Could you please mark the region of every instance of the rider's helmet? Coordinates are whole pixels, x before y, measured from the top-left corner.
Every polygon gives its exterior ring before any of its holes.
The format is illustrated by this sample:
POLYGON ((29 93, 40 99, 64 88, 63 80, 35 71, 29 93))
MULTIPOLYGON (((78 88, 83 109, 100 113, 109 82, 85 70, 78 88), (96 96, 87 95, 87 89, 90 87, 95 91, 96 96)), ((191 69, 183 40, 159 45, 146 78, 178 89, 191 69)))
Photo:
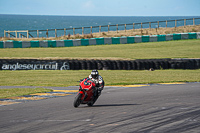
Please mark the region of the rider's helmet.
POLYGON ((94 69, 95 70, 92 70, 91 74, 92 78, 97 79, 98 79, 98 74, 99 76, 98 70, 94 69))

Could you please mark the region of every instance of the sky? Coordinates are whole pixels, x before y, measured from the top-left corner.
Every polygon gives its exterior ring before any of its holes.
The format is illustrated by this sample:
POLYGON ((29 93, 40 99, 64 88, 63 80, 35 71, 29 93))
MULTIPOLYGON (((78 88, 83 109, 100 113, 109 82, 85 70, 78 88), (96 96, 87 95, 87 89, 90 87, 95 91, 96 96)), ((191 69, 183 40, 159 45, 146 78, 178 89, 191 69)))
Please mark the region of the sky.
POLYGON ((200 16, 200 0, 0 0, 0 14, 12 14, 35 15, 51 15, 84 16, 200 16))

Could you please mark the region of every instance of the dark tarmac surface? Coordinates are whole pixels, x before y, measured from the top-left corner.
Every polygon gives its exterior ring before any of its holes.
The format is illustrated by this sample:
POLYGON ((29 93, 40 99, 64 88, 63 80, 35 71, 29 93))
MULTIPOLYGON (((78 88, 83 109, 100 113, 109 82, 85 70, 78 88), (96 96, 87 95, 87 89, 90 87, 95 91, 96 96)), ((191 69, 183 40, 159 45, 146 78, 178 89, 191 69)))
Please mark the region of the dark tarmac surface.
MULTIPOLYGON (((73 101, 76 94, 74 94, 62 97, 51 98, 42 100, 22 102, 22 103, 3 106, 0 106, 0 133, 69 133, 84 133, 88 132, 97 133, 109 132, 120 133, 173 133, 200 133, 200 83, 185 83, 187 84, 165 85, 158 85, 158 84, 140 87, 110 87, 106 86, 103 91, 102 94, 93 107, 88 107, 84 104, 77 108, 73 108, 73 101)), ((70 87, 62 89, 77 89, 77 87, 70 87)), ((60 90, 61 88, 53 88, 60 90)))

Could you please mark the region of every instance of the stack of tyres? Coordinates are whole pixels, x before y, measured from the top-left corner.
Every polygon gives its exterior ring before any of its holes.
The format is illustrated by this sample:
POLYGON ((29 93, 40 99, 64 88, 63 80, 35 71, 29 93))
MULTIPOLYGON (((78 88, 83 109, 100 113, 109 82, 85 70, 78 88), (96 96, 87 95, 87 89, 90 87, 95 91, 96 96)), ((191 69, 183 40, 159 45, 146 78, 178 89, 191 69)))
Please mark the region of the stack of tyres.
POLYGON ((91 61, 87 60, 86 59, 87 69, 87 70, 91 70, 92 68, 91 61))
POLYGON ((107 62, 108 68, 110 70, 112 70, 113 67, 110 60, 105 61, 107 62))
POLYGON ((103 65, 101 61, 97 61, 97 68, 98 70, 102 70, 103 69, 103 65))
POLYGON ((144 62, 145 61, 136 61, 137 66, 137 70, 144 70, 145 69, 144 62))
POLYGON ((122 63, 122 68, 123 70, 127 70, 127 62, 125 61, 121 61, 122 63))
POLYGON ((93 69, 97 69, 97 61, 93 60, 91 62, 91 67, 92 71, 93 69))
POLYGON ((196 68, 194 69, 199 69, 200 67, 200 59, 195 59, 196 63, 196 68))
POLYGON ((132 70, 136 70, 136 62, 134 61, 130 61, 131 67, 132 65, 132 70))
MULTIPOLYGON (((149 70, 150 68, 157 69, 199 69, 200 67, 200 59, 157 59, 153 60, 153 59, 148 60, 148 59, 143 60, 139 59, 141 60, 65 60, 65 62, 68 62, 71 70, 91 70, 95 69, 102 70, 149 70)), ((11 64, 14 62, 24 63, 28 63, 33 62, 33 64, 37 62, 38 61, 32 60, 10 60, 6 61, 7 64, 11 64)), ((63 64, 63 60, 57 60, 56 62, 59 64, 63 64)), ((44 64, 48 61, 40 61, 37 63, 42 63, 44 64)), ((4 59, 3 62, 5 62, 4 59)))
POLYGON ((127 69, 128 70, 132 70, 132 68, 133 70, 132 65, 130 61, 126 61, 128 66, 127 69))
POLYGON ((109 65, 108 61, 104 60, 105 61, 101 61, 103 66, 103 69, 106 70, 110 70, 110 63, 109 65))
POLYGON ((149 62, 148 61, 144 61, 144 69, 146 70, 150 69, 149 64, 149 62))
POLYGON ((122 70, 122 62, 118 60, 116 62, 117 66, 117 70, 122 70))
POLYGON ((117 65, 116 61, 111 60, 110 62, 111 66, 111 70, 117 70, 117 65))
POLYGON ((189 60, 190 62, 190 69, 195 69, 195 60, 189 60))
POLYGON ((87 65, 85 60, 81 60, 83 61, 80 61, 81 65, 81 70, 86 70, 87 69, 87 65))
POLYGON ((75 65, 73 60, 71 60, 70 59, 69 64, 71 70, 75 70, 75 65))
POLYGON ((75 60, 73 61, 74 69, 75 70, 79 70, 80 68, 79 63, 80 62, 75 60))

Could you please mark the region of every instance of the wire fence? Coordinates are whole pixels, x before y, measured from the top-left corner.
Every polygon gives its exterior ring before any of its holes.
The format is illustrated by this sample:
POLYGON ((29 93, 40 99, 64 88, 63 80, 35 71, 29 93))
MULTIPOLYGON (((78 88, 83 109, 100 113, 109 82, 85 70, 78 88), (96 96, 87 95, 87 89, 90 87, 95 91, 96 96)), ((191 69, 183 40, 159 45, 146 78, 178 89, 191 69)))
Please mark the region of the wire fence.
POLYGON ((86 34, 90 34, 97 33, 101 34, 104 32, 116 31, 117 32, 123 30, 126 32, 128 30, 133 30, 133 33, 135 29, 146 29, 157 28, 157 29, 165 27, 167 28, 170 27, 177 27, 191 25, 199 25, 200 23, 200 18, 190 18, 188 19, 179 19, 175 20, 157 21, 150 22, 132 23, 125 24, 107 25, 92 26, 84 27, 69 28, 57 29, 50 29, 36 30, 32 30, 14 31, 5 31, 4 29, 4 37, 24 38, 34 38, 47 37, 45 38, 54 37, 58 37, 70 35, 82 34, 82 35, 86 34))

